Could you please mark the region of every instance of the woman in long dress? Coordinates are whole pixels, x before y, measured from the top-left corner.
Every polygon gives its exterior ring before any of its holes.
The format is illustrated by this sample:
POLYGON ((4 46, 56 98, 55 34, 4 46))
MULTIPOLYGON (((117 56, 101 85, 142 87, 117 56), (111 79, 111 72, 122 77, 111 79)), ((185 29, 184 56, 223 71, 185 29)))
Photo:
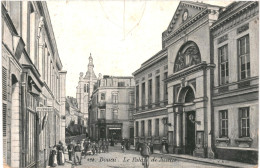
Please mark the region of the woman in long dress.
POLYGON ((63 145, 61 141, 59 141, 59 145, 57 147, 57 157, 58 165, 64 165, 65 161, 64 154, 64 149, 63 145))
POLYGON ((55 147, 57 146, 53 146, 51 149, 50 153, 49 162, 49 166, 52 167, 56 167, 57 165, 57 161, 56 156, 57 158, 56 154, 56 150, 55 147))
POLYGON ((164 139, 162 142, 162 153, 167 153, 166 146, 166 141, 164 139))

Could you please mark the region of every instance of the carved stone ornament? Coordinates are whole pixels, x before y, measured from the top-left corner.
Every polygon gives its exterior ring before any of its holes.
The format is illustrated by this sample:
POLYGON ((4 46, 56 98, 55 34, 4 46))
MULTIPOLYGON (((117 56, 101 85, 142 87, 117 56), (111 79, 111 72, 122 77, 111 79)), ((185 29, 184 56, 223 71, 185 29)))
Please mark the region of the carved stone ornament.
POLYGON ((201 58, 199 49, 195 43, 193 42, 187 42, 181 47, 176 58, 175 62, 175 66, 174 71, 176 72, 193 65, 195 65, 201 62, 201 58))

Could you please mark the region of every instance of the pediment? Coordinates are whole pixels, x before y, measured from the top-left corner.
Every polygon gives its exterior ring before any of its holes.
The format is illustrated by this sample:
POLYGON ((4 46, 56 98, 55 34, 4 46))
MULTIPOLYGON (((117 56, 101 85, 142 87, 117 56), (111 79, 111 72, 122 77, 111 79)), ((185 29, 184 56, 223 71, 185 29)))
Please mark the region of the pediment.
POLYGON ((202 3, 198 2, 182 1, 181 1, 178 6, 172 19, 167 29, 167 34, 168 34, 175 31, 176 30, 181 26, 186 23, 192 18, 203 10, 207 8, 207 4, 202 3))

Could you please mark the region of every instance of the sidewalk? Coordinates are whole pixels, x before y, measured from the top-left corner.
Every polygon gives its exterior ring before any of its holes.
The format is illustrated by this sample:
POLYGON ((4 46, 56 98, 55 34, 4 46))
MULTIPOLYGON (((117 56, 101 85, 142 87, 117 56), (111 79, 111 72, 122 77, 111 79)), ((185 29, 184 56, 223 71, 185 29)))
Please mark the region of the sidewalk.
POLYGON ((258 166, 259 165, 255 165, 246 163, 232 161, 226 160, 215 159, 203 158, 195 157, 190 155, 174 154, 163 154, 159 152, 161 151, 155 151, 154 153, 156 154, 163 155, 167 156, 168 155, 180 160, 187 160, 196 162, 207 163, 222 166, 228 167, 243 168, 257 168, 258 166))

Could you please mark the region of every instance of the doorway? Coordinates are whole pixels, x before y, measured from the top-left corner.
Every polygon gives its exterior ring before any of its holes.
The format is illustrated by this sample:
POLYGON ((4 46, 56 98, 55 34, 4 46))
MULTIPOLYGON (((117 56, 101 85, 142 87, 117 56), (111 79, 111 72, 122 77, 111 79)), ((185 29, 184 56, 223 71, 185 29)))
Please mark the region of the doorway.
POLYGON ((195 111, 190 111, 186 113, 186 136, 187 134, 186 139, 186 146, 185 153, 191 155, 193 155, 193 152, 195 148, 195 121, 194 123, 195 119, 195 111))

